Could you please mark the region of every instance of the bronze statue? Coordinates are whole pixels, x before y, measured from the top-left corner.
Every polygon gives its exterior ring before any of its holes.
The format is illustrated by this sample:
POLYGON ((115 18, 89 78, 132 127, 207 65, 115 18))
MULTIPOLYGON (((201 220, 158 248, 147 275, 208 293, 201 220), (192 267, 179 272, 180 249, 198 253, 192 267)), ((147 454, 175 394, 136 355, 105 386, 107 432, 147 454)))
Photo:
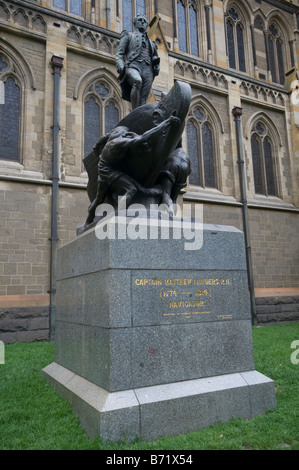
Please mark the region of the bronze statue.
POLYGON ((89 176, 87 191, 91 202, 85 226, 89 226, 94 221, 96 207, 105 202, 117 208, 119 195, 125 198, 125 208, 132 203, 139 203, 149 208, 150 204, 165 204, 170 209, 175 202, 181 189, 186 186, 186 182, 190 172, 190 160, 182 148, 181 139, 185 121, 191 99, 191 89, 189 85, 178 81, 167 95, 163 96, 160 102, 151 103, 138 107, 119 122, 117 127, 107 134, 101 137, 94 147, 93 151, 83 161, 89 176))
MULTIPOLYGON (((171 116, 163 121, 157 126, 140 135, 130 131, 126 126, 118 126, 110 133, 99 159, 98 170, 97 193, 94 200, 88 209, 89 213, 86 224, 91 223, 95 216, 96 207, 104 202, 110 189, 111 195, 124 196, 125 200, 124 208, 128 207, 133 201, 135 196, 138 191, 148 196, 158 196, 163 194, 162 185, 169 177, 173 178, 172 183, 174 179, 170 161, 165 171, 161 183, 152 188, 145 188, 135 179, 120 170, 122 162, 125 162, 128 157, 132 157, 142 159, 148 155, 157 144, 157 142, 166 129, 172 126, 178 128, 182 122, 176 116, 171 116)), ((110 202, 116 202, 116 196, 115 200, 110 202)))
POLYGON ((189 158, 181 147, 181 138, 191 100, 191 86, 178 80, 169 93, 163 96, 159 102, 146 103, 154 78, 159 72, 160 67, 156 44, 148 38, 146 31, 148 24, 147 19, 142 15, 137 15, 134 20, 135 31, 131 33, 126 31, 122 33, 116 57, 116 66, 119 73, 123 99, 130 101, 134 110, 124 117, 113 130, 99 139, 92 151, 83 161, 89 177, 87 191, 91 203, 88 210, 88 216, 82 230, 86 230, 97 221, 96 208, 105 202, 119 210, 119 197, 122 202, 122 209, 127 209, 131 204, 138 203, 150 209, 151 204, 159 205, 164 204, 170 212, 181 189, 186 186, 187 179, 191 171, 189 158))
POLYGON ((123 99, 131 102, 133 109, 146 103, 154 78, 159 74, 160 66, 160 60, 157 53, 157 47, 155 43, 149 39, 146 31, 148 24, 146 17, 142 15, 137 15, 134 19, 134 25, 135 29, 133 32, 123 31, 121 37, 116 56, 116 65, 121 86, 123 99))

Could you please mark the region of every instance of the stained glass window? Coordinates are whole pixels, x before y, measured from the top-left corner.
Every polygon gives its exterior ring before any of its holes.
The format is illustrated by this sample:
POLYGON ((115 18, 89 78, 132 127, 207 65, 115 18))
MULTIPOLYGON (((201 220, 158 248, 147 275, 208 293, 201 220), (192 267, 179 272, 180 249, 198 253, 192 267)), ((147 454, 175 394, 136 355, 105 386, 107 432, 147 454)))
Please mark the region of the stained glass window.
POLYGON ((86 95, 84 106, 84 153, 85 157, 90 152, 100 136, 109 132, 118 125, 120 118, 119 110, 116 102, 114 99, 112 87, 105 81, 101 79, 93 82, 86 90, 86 95))
POLYGON ((214 156, 213 141, 212 132, 208 124, 204 123, 201 130, 202 134, 202 150, 204 171, 205 185, 206 187, 210 187, 215 188, 215 175, 214 160, 214 156))
POLYGON ((8 77, 4 84, 4 104, 0 104, 0 159, 19 161, 19 143, 20 121, 20 106, 21 90, 12 77, 8 77))
POLYGON ((239 19, 239 15, 238 14, 234 8, 231 8, 228 12, 229 16, 234 20, 235 20, 235 21, 239 19))
POLYGON ((105 133, 107 133, 111 131, 114 127, 116 127, 119 121, 119 112, 114 102, 113 101, 109 101, 109 102, 105 107, 105 133))
POLYGON ((258 194, 264 194, 262 179, 261 153, 260 142, 256 135, 257 134, 253 134, 251 138, 252 159, 253 163, 254 181, 255 188, 255 192, 258 194))
POLYGON ((237 37, 238 54, 239 62, 239 67, 240 71, 246 71, 245 62, 244 43, 243 32, 243 28, 240 23, 236 25, 237 37))
POLYGON ((284 53, 283 49, 284 49, 283 39, 282 39, 280 30, 276 24, 271 24, 269 28, 268 44, 270 69, 272 76, 272 81, 283 85, 285 81, 285 72, 284 53))
POLYGON ((179 45, 179 49, 184 52, 187 52, 187 39, 186 18, 186 14, 185 7, 181 1, 179 1, 177 6, 178 20, 178 31, 179 45))
POLYGON ((208 121, 208 117, 204 110, 197 106, 190 113, 191 117, 187 124, 187 133, 188 153, 191 163, 191 173, 189 179, 190 184, 205 187, 216 188, 216 178, 215 155, 213 131, 208 121))
POLYGON ((271 24, 269 28, 269 30, 272 36, 274 37, 278 37, 279 33, 279 32, 275 24, 271 24))
POLYGON ((233 7, 228 11, 228 15, 226 23, 227 48, 229 67, 245 72, 246 70, 245 50, 244 41, 244 28, 239 15, 237 11, 233 7))
POLYGON ((234 34, 233 29, 233 25, 231 21, 232 20, 228 20, 226 24, 227 34, 228 55, 229 59, 229 67, 233 68, 234 69, 236 68, 235 55, 234 34))
POLYGON ((122 17, 123 29, 125 30, 132 31, 133 27, 133 15, 132 0, 122 0, 122 17))
POLYGON ((66 0, 53 0, 53 7, 54 7, 65 10, 66 8, 66 0))
POLYGON ((259 135, 263 136, 266 135, 266 130, 264 125, 262 124, 264 123, 259 122, 257 123, 255 128, 259 135))
POLYGON ((279 78, 280 84, 284 84, 285 79, 284 64, 283 53, 282 42, 279 38, 276 42, 277 52, 277 57, 279 73, 279 78))
POLYGON ((193 113, 196 118, 199 122, 202 122, 206 120, 207 118, 206 113, 199 107, 195 107, 195 110, 194 108, 193 113))
POLYGON ((255 192, 258 194, 262 194, 272 196, 276 196, 277 192, 275 178, 273 155, 273 149, 271 141, 269 137, 267 128, 262 123, 258 122, 253 130, 251 138, 251 147, 253 168, 255 192))
POLYGON ((76 15, 81 16, 82 14, 82 0, 53 0, 53 7, 55 7, 69 12, 76 15))
POLYGON ((197 13, 193 5, 192 5, 190 6, 189 7, 189 20, 190 32, 190 36, 191 54, 194 55, 199 55, 198 42, 198 36, 197 17, 197 13))
POLYGON ((81 16, 81 0, 70 0, 70 13, 72 13, 81 16))
POLYGON ((190 159, 191 167, 191 173, 189 179, 190 184, 195 185, 200 185, 199 168, 199 155, 198 140, 197 129, 191 120, 187 125, 187 134, 188 150, 188 154, 190 159))
POLYGON ((145 0, 136 0, 136 15, 143 14, 141 15, 146 15, 146 9, 145 0))
POLYGON ((194 0, 177 0, 177 17, 178 33, 179 49, 180 51, 189 53, 193 55, 199 56, 199 45, 198 40, 199 34, 198 21, 197 2, 194 0))
POLYGON ((92 96, 85 102, 84 113, 84 125, 85 123, 84 132, 84 156, 88 155, 92 150, 93 147, 99 138, 100 136, 100 126, 101 112, 100 107, 95 98, 92 96))
POLYGON ((134 17, 138 15, 142 15, 146 16, 146 1, 144 0, 122 0, 122 21, 123 29, 128 31, 132 31, 133 29, 133 21, 134 17))
POLYGON ((100 82, 95 85, 95 90, 100 97, 105 98, 110 94, 110 91, 103 82, 100 82))
POLYGON ((275 182, 273 165, 272 152, 272 148, 271 143, 268 137, 265 137, 263 144, 264 149, 265 169, 266 176, 267 190, 267 194, 269 195, 276 196, 275 182))

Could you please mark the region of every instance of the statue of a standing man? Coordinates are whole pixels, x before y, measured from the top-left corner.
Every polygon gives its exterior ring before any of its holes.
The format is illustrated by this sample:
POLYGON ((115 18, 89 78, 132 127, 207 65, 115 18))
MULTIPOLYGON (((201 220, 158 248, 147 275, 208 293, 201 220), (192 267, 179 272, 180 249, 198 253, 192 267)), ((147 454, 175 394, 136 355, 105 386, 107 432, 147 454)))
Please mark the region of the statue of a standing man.
POLYGON ((148 25, 148 21, 144 15, 137 15, 134 19, 134 25, 135 29, 133 32, 123 31, 121 37, 116 56, 116 65, 124 99, 131 102, 133 109, 146 103, 154 78, 159 74, 160 68, 160 60, 157 53, 157 45, 149 39, 146 30, 148 25))

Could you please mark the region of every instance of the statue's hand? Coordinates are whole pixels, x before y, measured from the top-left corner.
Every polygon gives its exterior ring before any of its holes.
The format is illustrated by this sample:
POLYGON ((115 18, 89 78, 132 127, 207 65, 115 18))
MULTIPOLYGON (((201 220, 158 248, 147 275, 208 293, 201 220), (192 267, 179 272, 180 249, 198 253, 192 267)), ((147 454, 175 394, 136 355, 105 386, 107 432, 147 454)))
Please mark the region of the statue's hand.
POLYGON ((157 185, 151 188, 144 188, 144 191, 146 195, 151 196, 161 196, 163 193, 163 191, 160 185, 157 185))
POLYGON ((170 196, 166 193, 164 193, 162 199, 162 204, 166 206, 166 209, 169 214, 175 215, 174 203, 170 196))
POLYGON ((159 74, 160 70, 160 66, 158 65, 157 65, 153 67, 153 72, 154 76, 160 75, 159 74))
POLYGON ((175 116, 171 115, 169 118, 162 122, 164 123, 161 124, 163 131, 163 135, 165 135, 166 130, 170 125, 174 124, 179 125, 181 124, 181 120, 175 116))
POLYGON ((117 71, 119 75, 123 75, 122 74, 125 68, 123 65, 118 65, 117 67, 117 71))
POLYGON ((181 120, 178 117, 171 115, 169 118, 170 123, 172 124, 176 124, 180 125, 181 124, 181 120))

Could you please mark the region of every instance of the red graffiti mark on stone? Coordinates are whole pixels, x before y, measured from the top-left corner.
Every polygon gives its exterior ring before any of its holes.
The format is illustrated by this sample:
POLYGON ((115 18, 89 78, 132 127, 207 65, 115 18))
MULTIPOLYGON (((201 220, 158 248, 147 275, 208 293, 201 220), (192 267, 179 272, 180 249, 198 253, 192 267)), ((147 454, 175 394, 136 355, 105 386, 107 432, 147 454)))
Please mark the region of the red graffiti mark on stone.
POLYGON ((149 348, 148 351, 150 354, 156 354, 158 350, 153 348, 149 348))

